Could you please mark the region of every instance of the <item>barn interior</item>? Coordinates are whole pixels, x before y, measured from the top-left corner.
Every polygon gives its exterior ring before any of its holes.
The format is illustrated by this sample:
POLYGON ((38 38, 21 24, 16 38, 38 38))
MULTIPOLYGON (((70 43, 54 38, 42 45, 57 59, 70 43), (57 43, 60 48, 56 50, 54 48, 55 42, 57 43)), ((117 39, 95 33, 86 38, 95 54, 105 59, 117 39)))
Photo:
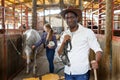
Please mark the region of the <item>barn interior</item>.
MULTIPOLYGON (((81 13, 82 18, 80 22, 83 26, 92 29, 95 33, 98 40, 103 50, 103 54, 102 58, 100 62, 99 69, 97 70, 97 74, 98 80, 120 80, 120 61, 119 57, 120 57, 119 51, 120 47, 120 0, 0 0, 0 47, 1 45, 0 52, 0 64, 1 62, 0 68, 1 72, 0 79, 3 80, 19 80, 19 77, 16 75, 19 75, 22 70, 24 70, 25 66, 25 59, 23 59, 19 53, 22 53, 22 34, 23 34, 25 30, 32 28, 37 30, 41 33, 42 33, 44 24, 48 22, 51 24, 54 31, 58 37, 58 41, 62 31, 63 31, 68 28, 67 27, 66 23, 62 18, 59 13, 63 10, 69 6, 73 6, 82 10, 82 15, 81 13), (23 26, 25 26, 25 29, 23 29, 23 26), (15 77, 17 76, 18 78, 15 77)), ((92 50, 91 52, 90 59, 94 59, 94 55, 92 50)), ((25 74, 20 74, 23 75, 27 75, 25 74)), ((94 76, 92 73, 91 74, 94 76)), ((93 79, 92 77, 91 80, 93 79)))

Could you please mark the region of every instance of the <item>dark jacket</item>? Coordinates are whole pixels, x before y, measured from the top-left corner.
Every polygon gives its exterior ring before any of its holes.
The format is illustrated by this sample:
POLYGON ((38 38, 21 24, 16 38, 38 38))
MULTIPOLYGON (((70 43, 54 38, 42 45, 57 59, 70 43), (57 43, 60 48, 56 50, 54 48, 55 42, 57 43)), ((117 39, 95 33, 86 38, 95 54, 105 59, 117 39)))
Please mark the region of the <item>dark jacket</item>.
MULTIPOLYGON (((49 42, 47 41, 46 40, 47 34, 48 33, 44 32, 41 37, 41 41, 40 39, 36 44, 35 42, 35 47, 37 47, 41 45, 42 43, 46 45, 46 48, 49 42)), ((55 49, 57 46, 57 40, 55 35, 52 36, 52 41, 54 41, 55 45, 52 49, 55 49)))

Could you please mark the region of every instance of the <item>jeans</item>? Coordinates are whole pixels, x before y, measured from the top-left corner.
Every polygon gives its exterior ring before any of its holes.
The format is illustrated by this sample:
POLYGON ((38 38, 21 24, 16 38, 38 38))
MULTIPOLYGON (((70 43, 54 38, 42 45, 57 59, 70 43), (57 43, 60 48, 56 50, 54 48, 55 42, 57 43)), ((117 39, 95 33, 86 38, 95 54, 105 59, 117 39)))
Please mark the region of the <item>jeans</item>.
POLYGON ((46 54, 49 64, 49 71, 50 73, 54 73, 54 65, 53 61, 54 59, 55 49, 52 49, 46 48, 46 54))
POLYGON ((90 76, 90 71, 87 72, 87 73, 80 75, 71 75, 65 74, 65 80, 89 80, 90 76))

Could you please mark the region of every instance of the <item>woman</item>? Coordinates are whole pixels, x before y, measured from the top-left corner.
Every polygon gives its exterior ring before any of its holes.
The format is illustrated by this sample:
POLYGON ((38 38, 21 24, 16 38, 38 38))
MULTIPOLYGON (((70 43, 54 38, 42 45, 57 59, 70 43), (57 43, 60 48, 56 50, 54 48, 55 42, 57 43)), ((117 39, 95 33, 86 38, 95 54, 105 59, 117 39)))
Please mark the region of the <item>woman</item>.
POLYGON ((39 41, 34 45, 31 47, 34 48, 40 46, 42 43, 45 44, 46 51, 46 55, 49 63, 49 72, 52 73, 54 72, 54 66, 53 62, 54 58, 55 50, 57 46, 57 42, 56 37, 53 32, 52 27, 51 29, 50 23, 49 25, 48 23, 44 25, 44 29, 45 31, 42 36, 40 41, 39 41))

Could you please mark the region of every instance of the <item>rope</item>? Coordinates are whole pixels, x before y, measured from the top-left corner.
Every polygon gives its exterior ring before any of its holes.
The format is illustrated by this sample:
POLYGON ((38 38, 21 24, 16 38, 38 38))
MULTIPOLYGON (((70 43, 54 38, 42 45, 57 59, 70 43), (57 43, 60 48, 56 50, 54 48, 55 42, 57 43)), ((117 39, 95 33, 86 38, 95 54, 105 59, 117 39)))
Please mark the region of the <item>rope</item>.
POLYGON ((18 51, 17 47, 16 47, 10 37, 9 39, 10 41, 16 51, 19 55, 22 54, 18 51))
POLYGON ((18 50, 16 46, 15 46, 8 33, 8 32, 7 30, 7 34, 10 41, 16 51, 19 55, 21 54, 18 50))
POLYGON ((61 68, 56 71, 56 74, 58 74, 62 69, 63 71, 64 67, 61 68))

